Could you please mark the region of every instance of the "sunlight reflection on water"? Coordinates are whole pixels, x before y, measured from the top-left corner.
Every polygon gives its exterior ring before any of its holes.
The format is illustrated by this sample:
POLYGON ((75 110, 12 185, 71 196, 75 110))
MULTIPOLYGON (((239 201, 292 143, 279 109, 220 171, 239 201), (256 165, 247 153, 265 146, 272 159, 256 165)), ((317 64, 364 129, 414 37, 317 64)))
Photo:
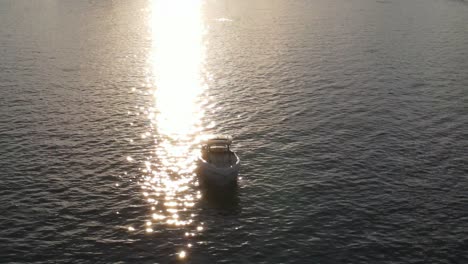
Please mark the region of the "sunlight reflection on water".
MULTIPOLYGON (((201 95, 205 87, 202 76, 203 72, 204 53, 203 34, 204 29, 201 11, 201 1, 150 1, 150 30, 152 44, 149 56, 149 71, 146 85, 151 88, 151 93, 154 97, 154 104, 145 111, 150 122, 151 133, 145 133, 142 137, 153 137, 155 144, 154 155, 147 157, 142 168, 143 175, 140 182, 143 196, 151 206, 151 213, 145 227, 146 233, 152 233, 168 227, 180 229, 187 239, 202 231, 203 227, 199 224, 194 223, 193 207, 202 194, 193 188, 197 183, 194 172, 196 155, 198 151, 196 142, 203 129, 202 122, 203 113, 201 95)), ((193 245, 187 242, 185 249, 181 249, 177 254, 181 258, 185 258, 188 254, 188 248, 193 245)))

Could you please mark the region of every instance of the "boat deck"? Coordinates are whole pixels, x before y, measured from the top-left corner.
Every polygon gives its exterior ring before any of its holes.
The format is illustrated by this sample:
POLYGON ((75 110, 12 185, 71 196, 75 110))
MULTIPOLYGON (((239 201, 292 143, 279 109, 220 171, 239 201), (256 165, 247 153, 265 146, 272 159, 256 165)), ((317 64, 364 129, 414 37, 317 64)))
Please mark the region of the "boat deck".
POLYGON ((209 163, 217 167, 230 167, 236 164, 237 160, 236 155, 232 152, 209 152, 205 154, 203 158, 209 163))

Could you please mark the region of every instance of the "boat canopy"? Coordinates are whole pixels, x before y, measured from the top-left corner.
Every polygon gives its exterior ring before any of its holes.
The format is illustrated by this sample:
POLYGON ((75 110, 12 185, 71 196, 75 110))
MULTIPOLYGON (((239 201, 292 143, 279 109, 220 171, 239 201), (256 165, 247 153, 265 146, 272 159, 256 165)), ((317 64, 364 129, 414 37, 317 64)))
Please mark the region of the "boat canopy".
POLYGON ((230 145, 232 142, 232 137, 228 135, 214 135, 207 137, 205 141, 207 145, 230 145))

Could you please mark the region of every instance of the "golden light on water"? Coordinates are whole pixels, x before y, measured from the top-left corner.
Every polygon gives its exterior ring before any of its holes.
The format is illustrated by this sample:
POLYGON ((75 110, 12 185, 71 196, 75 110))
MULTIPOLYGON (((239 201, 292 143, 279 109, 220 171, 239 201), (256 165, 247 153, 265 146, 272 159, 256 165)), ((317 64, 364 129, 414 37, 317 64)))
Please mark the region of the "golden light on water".
MULTIPOLYGON (((201 106, 202 94, 205 88, 203 77, 204 50, 203 37, 204 29, 201 10, 202 4, 199 0, 156 0, 150 2, 150 17, 149 21, 151 44, 151 48, 148 57, 149 70, 146 86, 150 87, 153 104, 146 109, 139 109, 149 118, 151 131, 141 135, 142 139, 153 138, 155 143, 153 152, 143 163, 141 170, 143 174, 140 182, 144 199, 149 203, 151 210, 144 228, 148 234, 157 235, 158 231, 168 227, 175 228, 180 228, 182 237, 189 239, 194 236, 196 231, 201 232, 200 226, 195 223, 192 209, 197 201, 202 196, 193 187, 197 182, 194 176, 195 161, 198 150, 195 144, 195 140, 200 134, 203 129, 202 124, 203 110, 201 106), (190 236, 183 235, 190 232, 190 236)), ((187 257, 187 252, 183 250, 178 253, 179 258, 187 257)), ((132 157, 127 157, 129 163, 134 161, 132 157)))
MULTIPOLYGON (((178 0, 166 1, 153 1, 151 7, 151 17, 152 51, 150 59, 152 74, 151 78, 155 87, 154 93, 156 112, 150 114, 151 120, 156 124, 158 132, 174 139, 185 138, 200 131, 200 121, 203 113, 198 102, 204 86, 201 76, 203 68, 204 53, 203 36, 203 26, 201 14, 201 1, 195 0, 182 1, 178 0)), ((179 148, 173 146, 169 149, 174 155, 183 154, 183 147, 179 148)))

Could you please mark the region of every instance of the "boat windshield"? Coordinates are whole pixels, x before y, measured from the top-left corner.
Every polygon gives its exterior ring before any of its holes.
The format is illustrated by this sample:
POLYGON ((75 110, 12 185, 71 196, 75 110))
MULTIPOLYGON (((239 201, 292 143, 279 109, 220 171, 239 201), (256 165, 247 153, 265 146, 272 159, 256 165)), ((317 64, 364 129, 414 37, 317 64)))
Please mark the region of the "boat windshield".
POLYGON ((224 152, 229 151, 229 145, 209 145, 209 151, 212 152, 224 152))

